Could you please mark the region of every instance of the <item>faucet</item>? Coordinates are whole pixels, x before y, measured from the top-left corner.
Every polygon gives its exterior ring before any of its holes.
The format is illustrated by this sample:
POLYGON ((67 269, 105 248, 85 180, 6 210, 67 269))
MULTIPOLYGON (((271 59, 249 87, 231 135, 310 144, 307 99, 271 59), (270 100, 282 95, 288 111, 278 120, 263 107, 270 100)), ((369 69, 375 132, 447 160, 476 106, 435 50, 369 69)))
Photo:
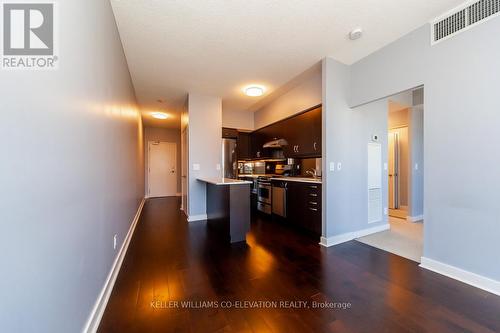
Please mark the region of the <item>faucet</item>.
POLYGON ((317 178, 317 173, 316 169, 310 169, 305 172, 307 175, 311 175, 313 178, 317 178))

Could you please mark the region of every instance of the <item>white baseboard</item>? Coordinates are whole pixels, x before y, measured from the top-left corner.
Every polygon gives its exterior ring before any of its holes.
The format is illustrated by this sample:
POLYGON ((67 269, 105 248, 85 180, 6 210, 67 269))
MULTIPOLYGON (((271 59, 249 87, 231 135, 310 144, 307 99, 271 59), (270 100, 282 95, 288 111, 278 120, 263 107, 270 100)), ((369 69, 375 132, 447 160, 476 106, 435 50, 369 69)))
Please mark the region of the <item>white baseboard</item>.
POLYGON ((99 327, 100 321, 103 315, 108 301, 115 283, 133 234, 140 217, 146 198, 143 198, 141 202, 120 249, 115 259, 102 289, 95 303, 91 313, 82 332, 85 333, 95 333, 99 327))
POLYGON ((177 197, 181 195, 178 193, 173 194, 160 196, 145 196, 145 199, 149 199, 162 198, 173 197, 177 197))
POLYGON ((203 220, 207 220, 207 214, 202 214, 198 215, 191 215, 187 217, 188 222, 191 222, 203 220))
POLYGON ((328 247, 340 244, 346 242, 375 233, 391 229, 389 224, 385 224, 380 226, 365 229, 353 232, 346 233, 326 238, 322 236, 319 244, 323 246, 328 247))
POLYGON ((418 222, 424 220, 424 215, 419 215, 417 216, 407 216, 407 221, 412 222, 418 222))
POLYGON ((437 273, 462 282, 478 288, 500 296, 500 281, 494 280, 450 265, 431 259, 422 256, 420 267, 430 270, 437 273))

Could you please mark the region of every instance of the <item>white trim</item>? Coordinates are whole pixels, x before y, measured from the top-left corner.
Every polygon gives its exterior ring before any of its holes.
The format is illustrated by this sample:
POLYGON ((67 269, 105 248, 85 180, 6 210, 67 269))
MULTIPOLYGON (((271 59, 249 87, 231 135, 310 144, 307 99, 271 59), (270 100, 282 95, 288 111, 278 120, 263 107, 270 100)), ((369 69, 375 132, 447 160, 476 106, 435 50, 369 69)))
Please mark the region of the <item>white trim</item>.
POLYGON ((385 224, 380 226, 365 229, 353 232, 346 233, 326 238, 322 236, 319 244, 325 247, 329 247, 353 240, 357 238, 363 237, 372 234, 391 229, 389 224, 385 224))
POLYGON ((145 199, 149 199, 162 198, 174 197, 178 197, 180 195, 174 194, 170 195, 160 196, 146 196, 145 199))
POLYGON ((418 222, 424 220, 424 215, 413 216, 409 216, 408 214, 407 218, 406 218, 408 222, 418 222))
POLYGON ((190 222, 198 221, 203 220, 207 220, 207 214, 201 214, 199 215, 192 215, 188 216, 187 221, 190 222))
POLYGON ((95 303, 91 313, 82 331, 85 333, 93 333, 97 331, 102 317, 106 308, 106 306, 112 291, 130 242, 136 226, 138 222, 145 203, 145 198, 143 198, 139 206, 122 245, 115 259, 102 289, 95 303))
POLYGON ((500 281, 494 280, 450 265, 425 257, 421 257, 421 262, 420 267, 462 282, 481 289, 500 296, 500 281))

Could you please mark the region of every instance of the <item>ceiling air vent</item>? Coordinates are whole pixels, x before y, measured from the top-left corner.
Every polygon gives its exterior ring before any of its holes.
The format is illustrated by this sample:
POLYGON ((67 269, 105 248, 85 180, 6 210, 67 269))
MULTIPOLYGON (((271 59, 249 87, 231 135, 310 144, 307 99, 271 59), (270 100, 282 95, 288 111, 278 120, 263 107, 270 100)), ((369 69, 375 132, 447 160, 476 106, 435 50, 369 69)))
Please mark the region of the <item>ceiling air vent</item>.
POLYGON ((447 13, 447 14, 436 19, 432 23, 432 44, 435 44, 450 37, 455 35, 496 16, 500 15, 500 0, 481 0, 474 2, 469 2, 447 13))

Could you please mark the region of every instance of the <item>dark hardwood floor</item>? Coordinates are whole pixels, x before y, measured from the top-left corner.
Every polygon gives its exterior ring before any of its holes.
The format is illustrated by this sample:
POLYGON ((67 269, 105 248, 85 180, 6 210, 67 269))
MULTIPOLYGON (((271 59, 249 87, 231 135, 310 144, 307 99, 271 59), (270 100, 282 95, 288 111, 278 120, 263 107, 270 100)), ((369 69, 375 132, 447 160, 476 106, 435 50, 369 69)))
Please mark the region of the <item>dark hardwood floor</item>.
POLYGON ((500 332, 500 297, 494 295, 420 268, 416 263, 355 241, 328 248, 321 248, 315 240, 285 226, 254 217, 247 246, 224 245, 206 227, 205 222, 187 223, 179 209, 179 200, 174 197, 147 201, 99 328, 99 332, 340 332, 500 332), (246 308, 222 308, 226 301, 308 301, 307 308, 248 308, 258 303, 242 303, 246 308), (312 309, 312 301, 325 302, 350 303, 351 307, 343 309, 312 309), (176 307, 172 301, 197 300, 190 308, 176 307), (204 301, 217 301, 220 303, 200 303, 204 301))

